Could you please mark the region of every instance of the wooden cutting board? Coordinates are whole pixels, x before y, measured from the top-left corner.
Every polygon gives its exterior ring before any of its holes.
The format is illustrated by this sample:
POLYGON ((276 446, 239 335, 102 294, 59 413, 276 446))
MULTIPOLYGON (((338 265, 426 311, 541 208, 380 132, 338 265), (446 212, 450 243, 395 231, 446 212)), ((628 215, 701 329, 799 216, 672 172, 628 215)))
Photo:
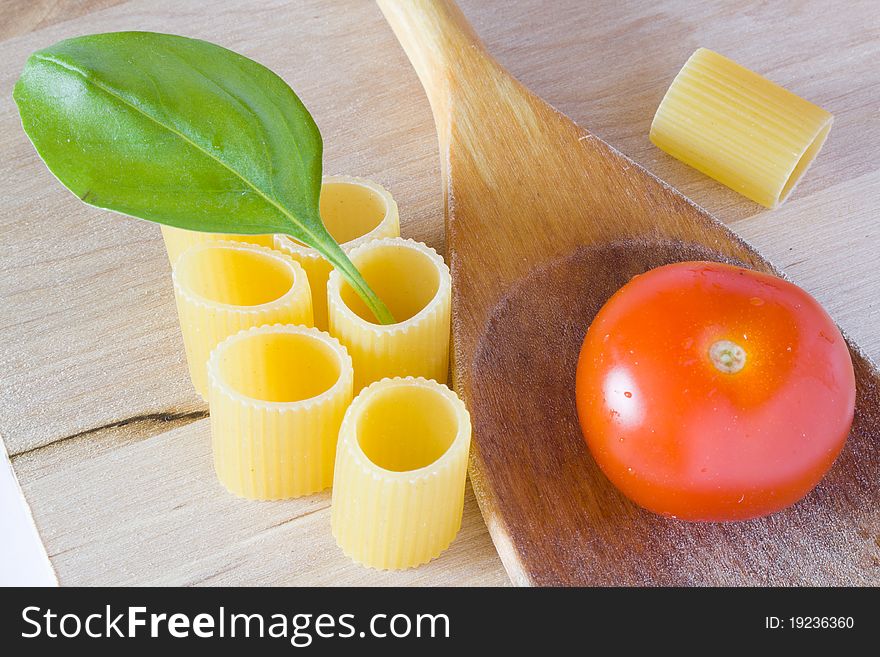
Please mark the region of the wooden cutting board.
MULTIPOLYGON (((346 2, 215 2, 210 11, 172 0, 117 2, 102 0, 65 4, 8 0, 0 8, 0 180, 0 300, 0 429, 61 584, 501 584, 507 581, 472 496, 468 496, 463 531, 449 551, 426 567, 402 573, 378 573, 348 563, 329 535, 328 494, 282 503, 249 503, 231 497, 214 481, 204 409, 187 381, 164 253, 156 227, 83 206, 50 177, 21 133, 10 90, 28 53, 64 37, 99 31, 142 29, 180 33, 216 41, 262 62, 283 76, 310 107, 325 137, 326 171, 373 177, 391 189, 400 202, 404 234, 443 249, 442 204, 433 124, 424 93, 377 8, 366 0, 346 2)), ((818 298, 875 361, 880 357, 880 272, 874 263, 880 247, 880 177, 876 157, 880 141, 880 69, 880 18, 873 2, 850 3, 829 15, 821 2, 735 3, 637 2, 476 2, 460 4, 494 56, 533 91, 717 215, 818 298), (681 165, 651 146, 646 136, 654 109, 683 61, 700 44, 725 53, 837 114, 829 142, 792 199, 781 210, 767 212, 681 165)), ((807 544, 798 553, 778 555, 802 563, 791 584, 833 580, 834 564, 815 561, 807 544)), ((737 564, 718 575, 718 584, 761 578, 748 564, 737 564)), ((863 535, 865 568, 874 573, 880 564, 878 537, 863 535)), ((773 555, 773 543, 757 546, 773 555)))

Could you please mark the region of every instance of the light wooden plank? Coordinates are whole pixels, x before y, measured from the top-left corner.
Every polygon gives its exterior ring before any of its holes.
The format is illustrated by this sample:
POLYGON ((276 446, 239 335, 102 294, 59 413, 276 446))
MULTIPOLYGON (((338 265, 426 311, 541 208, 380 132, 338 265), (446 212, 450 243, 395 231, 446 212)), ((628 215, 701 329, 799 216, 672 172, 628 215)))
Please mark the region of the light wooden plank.
POLYGON ((469 488, 462 530, 448 551, 426 566, 401 572, 374 571, 354 564, 338 549, 330 532, 329 492, 283 502, 257 502, 240 499, 226 492, 215 478, 211 457, 209 420, 202 420, 160 435, 67 463, 56 463, 51 473, 30 477, 22 484, 61 585, 186 585, 209 584, 244 585, 385 585, 446 584, 495 585, 507 582, 469 488))
POLYGON ((880 280, 880 268, 876 263, 880 246, 880 224, 877 220, 878 201, 880 197, 880 172, 873 171, 817 191, 809 196, 794 199, 770 215, 762 214, 735 222, 732 227, 748 240, 761 245, 762 252, 781 267, 793 280, 813 294, 838 323, 875 362, 880 362, 880 280))
POLYGON ((699 47, 712 48, 835 113, 836 123, 823 150, 790 200, 804 199, 817 191, 878 169, 874 153, 880 143, 880 129, 875 100, 880 94, 880 75, 875 64, 880 53, 880 13, 874 0, 859 0, 835 4, 833 12, 821 0, 760 2, 662 0, 648 4, 635 0, 604 0, 588 4, 569 0, 548 4, 539 1, 518 3, 500 13, 499 3, 459 3, 494 56, 524 84, 555 107, 674 186, 725 222, 760 214, 770 225, 775 215, 658 150, 648 139, 649 125, 665 91, 690 54, 699 47))
POLYGON ((107 7, 120 4, 123 0, 3 0, 2 7, 2 21, 0 21, 0 40, 37 30, 75 17, 84 16, 107 7))

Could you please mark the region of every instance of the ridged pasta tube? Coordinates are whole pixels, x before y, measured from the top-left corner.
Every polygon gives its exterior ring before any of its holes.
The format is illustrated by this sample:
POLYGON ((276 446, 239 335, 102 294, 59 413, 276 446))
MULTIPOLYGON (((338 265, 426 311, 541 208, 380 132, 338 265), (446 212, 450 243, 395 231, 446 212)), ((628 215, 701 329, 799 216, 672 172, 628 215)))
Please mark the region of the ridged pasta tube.
POLYGON ((451 298, 451 279, 449 270, 442 258, 432 248, 409 239, 385 238, 367 243, 352 250, 349 257, 381 299, 385 302, 397 322, 389 325, 376 324, 374 317, 361 299, 336 271, 332 272, 327 285, 330 332, 346 346, 354 362, 356 392, 373 381, 392 376, 422 376, 445 384, 448 375, 451 298))
POLYGON ((832 126, 833 115, 725 57, 701 47, 688 60, 669 88, 656 113, 650 131, 650 140, 667 153, 758 203, 772 209, 784 201, 819 152, 832 126))
POLYGON ((248 329, 226 339, 213 350, 208 365, 210 415, 215 470, 220 481, 230 491, 244 498, 266 500, 292 498, 320 491, 331 485, 337 440, 343 416, 352 399, 352 365, 346 350, 331 336, 314 328, 288 325, 274 325, 248 329))
POLYGON ((342 422, 337 449, 331 516, 332 532, 339 546, 349 557, 366 566, 383 569, 402 569, 417 566, 436 557, 449 546, 460 528, 471 433, 470 417, 464 405, 446 386, 420 378, 382 379, 367 387, 353 401, 342 422))
POLYGON ((161 231, 170 263, 172 267, 181 254, 192 246, 206 242, 222 240, 235 241, 255 244, 272 248, 274 244, 273 235, 249 235, 210 233, 187 230, 161 224, 161 231))
POLYGON ((181 255, 172 271, 173 285, 191 380, 197 392, 207 401, 208 391, 206 365, 211 350, 225 338, 243 329, 264 324, 283 323, 312 325, 312 304, 308 278, 300 265, 284 254, 265 247, 238 242, 214 241, 195 245, 181 255))
MULTIPOLYGON (((386 189, 374 182, 364 179, 346 176, 326 176, 323 180, 320 201, 320 214, 327 229, 346 252, 373 239, 384 237, 393 237, 400 235, 398 208, 394 198, 386 189)), ((285 235, 275 235, 275 248, 288 254, 300 263, 307 272, 313 293, 314 325, 324 331, 328 328, 326 296, 326 285, 332 266, 316 251, 285 235)))

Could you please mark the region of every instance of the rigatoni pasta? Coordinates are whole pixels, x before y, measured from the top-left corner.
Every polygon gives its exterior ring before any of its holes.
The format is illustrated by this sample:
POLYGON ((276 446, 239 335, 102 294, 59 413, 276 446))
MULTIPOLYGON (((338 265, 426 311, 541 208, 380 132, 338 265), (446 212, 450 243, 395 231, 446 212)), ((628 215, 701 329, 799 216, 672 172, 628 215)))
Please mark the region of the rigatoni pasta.
POLYGON ((172 271, 173 286, 191 380, 197 392, 207 401, 208 391, 206 365, 211 350, 226 337, 246 328, 275 323, 312 324, 311 294, 307 277, 301 266, 286 255, 265 247, 238 242, 214 241, 198 244, 190 248, 179 257, 172 271))
MULTIPOLYGON (((365 179, 347 176, 327 176, 323 179, 320 200, 320 212, 323 222, 331 234, 346 252, 373 239, 399 236, 399 217, 397 204, 391 194, 379 184, 365 179)), ((326 285, 332 266, 317 251, 302 244, 289 236, 280 234, 275 236, 275 248, 289 255, 301 264, 308 275, 313 295, 314 325, 324 331, 328 328, 326 292, 326 285)))
POLYGON ((766 207, 774 208, 785 200, 820 150, 832 126, 833 115, 725 57, 701 47, 688 60, 669 88, 656 113, 650 131, 650 140, 667 153, 766 207))
POLYGON ((290 498, 317 492, 332 484, 337 439, 344 414, 352 399, 352 370, 350 357, 336 339, 316 329, 289 325, 275 325, 248 329, 226 339, 212 352, 207 368, 210 392, 209 396, 214 464, 219 479, 228 490, 242 497, 266 500, 290 498))
POLYGON ((217 240, 235 241, 255 244, 272 248, 274 243, 272 235, 252 235, 230 234, 210 233, 187 230, 166 225, 160 225, 161 231, 170 263, 172 267, 181 254, 189 248, 194 245, 217 240))
POLYGON ((346 346, 353 359, 356 391, 374 381, 391 376, 420 376, 446 383, 449 364, 449 346, 451 299, 451 279, 449 270, 437 252, 421 243, 401 238, 386 238, 365 243, 349 252, 351 260, 395 317, 396 323, 388 325, 378 324, 364 302, 336 271, 331 272, 327 287, 330 332, 346 346))
POLYGON ((357 396, 346 413, 340 429, 333 486, 331 521, 333 534, 342 550, 355 561, 374 568, 397 569, 413 567, 431 560, 449 546, 460 528, 471 433, 470 415, 455 393, 434 381, 411 377, 381 380, 367 387, 357 396))

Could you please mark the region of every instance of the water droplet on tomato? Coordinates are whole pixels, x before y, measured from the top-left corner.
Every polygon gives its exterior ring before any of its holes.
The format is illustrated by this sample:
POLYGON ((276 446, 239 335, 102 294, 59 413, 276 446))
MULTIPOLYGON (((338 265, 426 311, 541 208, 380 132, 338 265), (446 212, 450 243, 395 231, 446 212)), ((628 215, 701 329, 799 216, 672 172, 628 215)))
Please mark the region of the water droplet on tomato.
POLYGON ((630 398, 632 397, 632 393, 630 391, 626 391, 625 390, 624 395, 626 398, 630 398))
POLYGON ((757 306, 761 306, 765 304, 764 300, 758 297, 751 297, 750 300, 751 305, 757 306))

